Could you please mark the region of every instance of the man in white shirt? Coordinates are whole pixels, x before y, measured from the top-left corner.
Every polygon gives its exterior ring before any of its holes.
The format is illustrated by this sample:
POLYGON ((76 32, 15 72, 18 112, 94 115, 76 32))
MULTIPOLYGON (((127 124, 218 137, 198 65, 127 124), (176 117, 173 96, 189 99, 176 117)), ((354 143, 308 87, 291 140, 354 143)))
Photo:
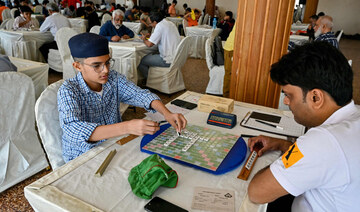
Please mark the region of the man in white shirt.
POLYGON ((56 42, 56 36, 55 38, 56 33, 60 28, 65 27, 71 27, 69 20, 64 16, 59 13, 59 9, 57 5, 54 3, 50 3, 45 6, 48 10, 50 15, 47 17, 43 23, 40 28, 40 32, 47 32, 49 29, 54 38, 53 42, 43 44, 39 49, 43 56, 46 62, 47 62, 49 50, 52 49, 58 49, 56 42))
POLYGON ((166 20, 164 16, 161 12, 154 12, 150 14, 150 19, 152 23, 152 27, 154 27, 154 31, 151 35, 149 39, 144 35, 141 37, 144 42, 148 47, 152 47, 154 45, 158 45, 159 54, 155 54, 151 53, 143 57, 138 67, 139 70, 146 79, 148 75, 148 70, 150 66, 161 67, 170 67, 170 66, 174 59, 177 47, 180 42, 180 36, 175 25, 171 22, 166 20))
MULTIPOLYGON (((272 65, 270 73, 272 81, 280 84, 285 95, 284 104, 288 105, 294 115, 294 119, 299 123, 309 128, 305 135, 299 137, 294 144, 288 141, 262 136, 250 138, 248 144, 252 152, 256 143, 261 143, 263 147, 258 151, 259 157, 269 150, 280 150, 285 153, 271 165, 258 172, 249 184, 248 193, 250 200, 256 203, 268 203, 288 194, 295 196, 292 206, 291 211, 358 211, 358 207, 356 203, 360 202, 360 171, 359 167, 360 161, 359 153, 360 149, 360 111, 354 104, 352 97, 353 90, 352 86, 353 72, 344 55, 334 47, 325 42, 315 42, 296 47, 289 53, 283 56, 280 61, 272 65)), ((283 211, 290 211, 286 208, 282 208, 283 211)))

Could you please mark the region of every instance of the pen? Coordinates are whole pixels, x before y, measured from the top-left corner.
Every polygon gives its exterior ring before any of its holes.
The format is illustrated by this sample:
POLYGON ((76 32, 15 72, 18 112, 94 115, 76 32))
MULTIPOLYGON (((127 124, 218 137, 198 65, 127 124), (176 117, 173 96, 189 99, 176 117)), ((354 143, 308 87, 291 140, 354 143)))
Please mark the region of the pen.
POLYGON ((284 130, 282 129, 284 128, 277 125, 272 124, 259 120, 254 120, 257 122, 270 126, 276 128, 280 130, 284 130))
POLYGON ((241 137, 247 137, 250 138, 258 136, 256 135, 251 135, 245 134, 241 134, 241 137))

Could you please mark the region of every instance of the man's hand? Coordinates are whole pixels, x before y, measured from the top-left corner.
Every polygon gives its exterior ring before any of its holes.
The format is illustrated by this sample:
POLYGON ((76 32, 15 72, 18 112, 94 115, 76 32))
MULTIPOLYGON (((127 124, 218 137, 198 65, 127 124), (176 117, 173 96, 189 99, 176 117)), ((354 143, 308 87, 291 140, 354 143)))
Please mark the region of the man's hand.
POLYGON ((127 132, 130 134, 138 135, 142 136, 143 135, 150 134, 152 135, 157 132, 160 128, 158 123, 149 120, 141 119, 136 119, 128 121, 127 122, 127 132))
POLYGON ((117 35, 113 36, 111 39, 111 41, 116 42, 120 41, 121 39, 122 38, 117 35))
POLYGON ((255 144, 259 142, 264 146, 258 151, 258 155, 261 156, 266 152, 270 150, 280 150, 284 152, 292 145, 292 143, 288 141, 271 137, 265 136, 259 135, 261 136, 254 137, 249 139, 248 141, 248 145, 250 149, 250 151, 253 151, 254 147, 255 144))
POLYGON ((128 35, 124 35, 123 34, 122 39, 129 39, 131 37, 128 35))
POLYGON ((181 130, 185 128, 187 123, 187 121, 183 115, 181 114, 170 113, 165 115, 165 119, 175 128, 177 132, 181 132, 181 130))

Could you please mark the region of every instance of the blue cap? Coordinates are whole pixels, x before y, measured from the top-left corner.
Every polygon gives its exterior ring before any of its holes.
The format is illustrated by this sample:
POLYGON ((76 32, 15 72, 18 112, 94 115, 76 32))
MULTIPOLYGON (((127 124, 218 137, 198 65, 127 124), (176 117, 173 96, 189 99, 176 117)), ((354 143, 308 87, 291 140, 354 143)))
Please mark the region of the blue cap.
POLYGON ((91 33, 82 33, 72 37, 69 41, 69 46, 71 53, 72 56, 78 58, 84 58, 101 56, 109 54, 109 51, 108 40, 104 37, 97 34, 91 33))

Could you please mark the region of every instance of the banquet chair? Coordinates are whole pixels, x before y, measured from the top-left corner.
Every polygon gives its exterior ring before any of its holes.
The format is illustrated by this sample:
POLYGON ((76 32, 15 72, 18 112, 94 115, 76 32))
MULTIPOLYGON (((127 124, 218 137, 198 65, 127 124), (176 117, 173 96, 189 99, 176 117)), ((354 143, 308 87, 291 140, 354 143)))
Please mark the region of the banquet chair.
POLYGON ((63 79, 67 79, 75 77, 78 72, 77 71, 73 66, 72 64, 74 61, 71 55, 68 43, 69 39, 79 33, 76 32, 76 31, 68 27, 64 27, 57 31, 56 35, 56 39, 62 62, 63 66, 63 79))
POLYGON ((34 13, 38 14, 42 14, 43 7, 41 5, 37 5, 36 7, 35 5, 34 13))
POLYGON ((112 19, 111 15, 110 15, 106 13, 106 14, 103 15, 101 22, 101 26, 107 22, 108 21, 112 19))
POLYGON ((198 25, 202 25, 202 24, 204 17, 205 16, 201 15, 198 20, 198 25))
POLYGON ((337 37, 337 41, 339 42, 343 33, 343 30, 341 30, 337 37))
POLYGON ((48 62, 49 68, 50 68, 58 72, 63 72, 63 64, 61 58, 61 56, 59 50, 55 49, 49 49, 48 58, 48 62))
POLYGON ((190 26, 188 25, 188 21, 184 19, 183 18, 182 23, 183 28, 185 37, 187 33, 186 32, 186 27, 190 26))
POLYGON ((1 131, 0 138, 0 193, 10 187, 18 183, 42 170, 48 166, 46 158, 35 129, 35 117, 34 113, 35 97, 34 84, 30 77, 18 72, 0 72, 0 127, 1 131))
POLYGON ((167 94, 171 94, 185 89, 185 86, 181 70, 185 63, 189 55, 189 51, 191 43, 191 37, 186 37, 182 39, 177 48, 174 59, 170 66, 171 67, 150 67, 149 69, 148 78, 146 84, 146 86, 167 94))
POLYGON ((208 21, 209 15, 207 14, 206 13, 202 22, 202 25, 206 25, 208 21))
POLYGON ((11 19, 6 19, 5 21, 4 19, 0 26, 0 29, 6 29, 7 23, 9 20, 13 20, 11 19))
POLYGON ((222 95, 223 93, 223 84, 225 72, 224 65, 220 65, 220 66, 214 64, 212 55, 214 55, 214 40, 215 38, 216 37, 212 36, 206 40, 205 49, 206 60, 207 66, 209 70, 209 75, 210 79, 209 81, 206 89, 206 93, 217 95, 222 95))
POLYGON ((99 34, 100 30, 101 27, 97 25, 93 26, 90 30, 90 34, 91 33, 99 34))
POLYGON ((4 9, 2 12, 2 19, 4 20, 13 18, 11 16, 11 14, 10 9, 6 8, 8 9, 4 9))
POLYGON ((13 28, 14 19, 5 19, 7 20, 5 28, 7 30, 12 30, 13 28))
POLYGON ((125 26, 131 30, 133 31, 134 35, 136 35, 140 34, 141 26, 141 24, 139 23, 129 22, 125 22, 124 20, 123 25, 125 26))
POLYGON ((352 60, 348 60, 348 62, 351 68, 352 64, 352 60))
POLYGON ((10 18, 15 19, 15 12, 19 9, 17 8, 13 8, 10 10, 11 16, 12 17, 10 18))
POLYGON ((58 109, 57 104, 57 93, 59 88, 62 84, 64 80, 60 80, 50 85, 43 91, 41 95, 36 102, 35 107, 35 115, 39 134, 44 148, 52 168, 54 170, 61 166, 65 163, 62 156, 62 130, 60 126, 58 109))

